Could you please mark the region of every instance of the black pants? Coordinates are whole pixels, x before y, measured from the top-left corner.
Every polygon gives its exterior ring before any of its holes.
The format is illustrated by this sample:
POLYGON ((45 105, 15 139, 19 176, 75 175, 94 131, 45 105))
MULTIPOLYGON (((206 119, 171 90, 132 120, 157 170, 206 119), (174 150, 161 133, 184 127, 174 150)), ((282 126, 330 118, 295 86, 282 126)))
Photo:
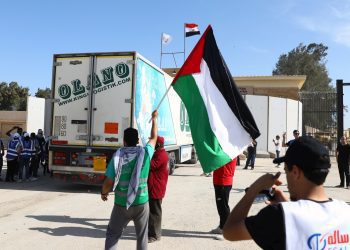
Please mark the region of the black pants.
POLYGON ((38 173, 39 164, 40 158, 39 160, 38 156, 33 156, 31 160, 31 172, 32 176, 36 178, 38 177, 37 173, 38 173))
POLYGON ((220 223, 219 225, 220 229, 223 229, 225 223, 230 213, 230 208, 228 203, 229 201, 230 190, 232 189, 232 185, 228 186, 214 185, 215 192, 215 196, 217 209, 220 219, 220 223))
POLYGON ((0 154, 0 177, 1 175, 3 164, 3 159, 1 153, 0 154))
POLYGON ((338 162, 338 166, 339 174, 341 182, 340 185, 344 186, 344 180, 347 181, 345 182, 346 186, 349 186, 350 182, 349 168, 349 164, 348 163, 344 163, 338 162))
POLYGON ((162 209, 161 205, 162 203, 162 199, 155 199, 149 198, 149 213, 148 232, 148 237, 151 238, 160 239, 161 237, 161 229, 162 213, 162 209))
POLYGON ((16 160, 9 160, 11 161, 7 161, 7 168, 6 177, 6 181, 14 181, 14 177, 16 169, 18 169, 18 161, 16 160))
POLYGON ((255 162, 256 154, 257 153, 248 153, 248 154, 245 167, 246 168, 250 165, 253 170, 255 162))

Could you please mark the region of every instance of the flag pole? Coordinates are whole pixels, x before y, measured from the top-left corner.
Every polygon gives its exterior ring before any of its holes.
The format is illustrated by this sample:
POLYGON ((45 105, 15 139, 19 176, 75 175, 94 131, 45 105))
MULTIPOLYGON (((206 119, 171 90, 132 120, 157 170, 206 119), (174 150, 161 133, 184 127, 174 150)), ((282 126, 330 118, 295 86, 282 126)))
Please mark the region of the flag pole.
POLYGON ((163 33, 161 33, 161 37, 160 41, 161 47, 160 60, 160 67, 159 65, 160 69, 162 65, 162 43, 163 33))
POLYGON ((156 110, 158 110, 160 106, 164 99, 167 95, 172 86, 173 85, 170 85, 165 93, 161 99, 159 103, 156 108, 156 110))
POLYGON ((184 24, 184 63, 185 61, 186 56, 185 51, 185 41, 186 29, 185 28, 186 24, 184 24))
POLYGON ((184 25, 184 62, 185 64, 186 56, 186 22, 184 25))
MULTIPOLYGON (((167 95, 172 86, 172 84, 170 84, 170 85, 161 99, 157 106, 154 110, 158 110, 160 106, 164 99, 167 95)), ((149 123, 151 122, 152 118, 150 118, 149 123)))

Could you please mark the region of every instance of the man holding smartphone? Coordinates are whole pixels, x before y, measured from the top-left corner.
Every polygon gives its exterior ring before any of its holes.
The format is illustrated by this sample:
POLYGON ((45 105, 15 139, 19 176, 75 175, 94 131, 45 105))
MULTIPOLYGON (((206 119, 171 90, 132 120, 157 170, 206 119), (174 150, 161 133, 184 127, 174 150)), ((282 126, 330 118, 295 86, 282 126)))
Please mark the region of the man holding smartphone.
POLYGON ((330 167, 330 160, 328 152, 322 144, 310 137, 300 137, 289 146, 285 156, 274 160, 275 163, 284 162, 288 188, 290 195, 290 201, 278 187, 281 183, 279 177, 281 173, 274 174, 266 174, 257 179, 249 188, 244 196, 232 211, 224 227, 224 237, 228 240, 232 241, 252 239, 263 249, 343 249, 349 245, 350 225, 350 206, 342 201, 332 199, 328 197, 323 186, 330 167), (255 198, 260 191, 271 187, 274 191, 274 199, 270 201, 268 206, 264 208, 256 215, 248 217, 248 213, 255 198))

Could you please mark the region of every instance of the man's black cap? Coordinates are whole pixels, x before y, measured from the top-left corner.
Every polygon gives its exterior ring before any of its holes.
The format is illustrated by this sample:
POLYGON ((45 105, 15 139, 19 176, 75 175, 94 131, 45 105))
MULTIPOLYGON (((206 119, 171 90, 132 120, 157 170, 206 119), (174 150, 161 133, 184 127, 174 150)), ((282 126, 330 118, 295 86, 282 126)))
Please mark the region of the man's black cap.
POLYGON ((293 165, 296 165, 305 171, 316 169, 327 169, 331 167, 330 160, 328 150, 318 141, 312 137, 302 136, 295 140, 289 147, 286 152, 285 156, 274 159, 272 163, 278 164, 284 162, 289 163, 293 165))

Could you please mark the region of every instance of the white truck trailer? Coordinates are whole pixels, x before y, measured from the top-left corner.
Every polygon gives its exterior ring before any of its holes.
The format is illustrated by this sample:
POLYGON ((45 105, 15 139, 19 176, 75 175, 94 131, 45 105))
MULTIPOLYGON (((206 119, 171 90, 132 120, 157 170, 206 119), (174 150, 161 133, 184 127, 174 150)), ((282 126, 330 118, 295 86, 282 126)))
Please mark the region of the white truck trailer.
MULTIPOLYGON (((53 93, 51 139, 49 150, 49 163, 54 177, 70 182, 82 183, 99 184, 103 181, 105 168, 117 148, 123 145, 123 130, 129 127, 138 128, 141 146, 146 143, 150 134, 151 125, 150 120, 152 112, 156 107, 172 81, 171 77, 136 52, 111 52, 103 53, 57 54, 53 56, 53 68, 52 87, 53 93)), ((177 94, 171 89, 158 110, 158 133, 165 138, 165 148, 169 155, 170 175, 173 171, 176 163, 180 163, 188 161, 196 161, 193 144, 185 108, 177 94)))

